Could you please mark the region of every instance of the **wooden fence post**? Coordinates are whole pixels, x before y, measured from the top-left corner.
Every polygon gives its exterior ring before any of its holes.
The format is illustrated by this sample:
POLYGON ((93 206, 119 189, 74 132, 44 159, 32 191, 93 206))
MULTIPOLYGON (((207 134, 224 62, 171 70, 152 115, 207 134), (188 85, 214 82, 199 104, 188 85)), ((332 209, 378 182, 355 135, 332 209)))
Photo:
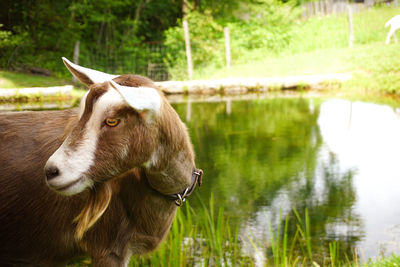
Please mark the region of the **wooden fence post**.
MULTIPOLYGON (((75 43, 74 50, 73 58, 73 62, 78 65, 79 63, 80 43, 78 39, 75 43)), ((74 75, 73 77, 73 81, 74 83, 78 81, 77 80, 74 75)))
POLYGON ((187 21, 183 21, 184 34, 185 38, 186 54, 187 58, 188 74, 189 80, 192 80, 193 76, 193 68, 191 56, 190 40, 189 31, 189 27, 187 21))
POLYGON ((224 28, 225 43, 226 61, 226 65, 228 70, 230 69, 231 61, 230 44, 230 39, 229 28, 227 27, 224 28))
POLYGON ((347 6, 348 12, 349 29, 349 47, 353 47, 354 39, 353 25, 352 12, 352 7, 349 3, 347 6))

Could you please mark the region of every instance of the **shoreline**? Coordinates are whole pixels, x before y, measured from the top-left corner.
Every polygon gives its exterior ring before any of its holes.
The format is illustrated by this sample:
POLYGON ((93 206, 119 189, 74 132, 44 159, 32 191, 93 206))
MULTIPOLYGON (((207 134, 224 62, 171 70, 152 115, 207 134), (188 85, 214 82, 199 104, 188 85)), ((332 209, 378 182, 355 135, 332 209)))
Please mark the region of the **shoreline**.
MULTIPOLYGON (((352 78, 351 74, 341 73, 334 74, 311 75, 280 77, 254 78, 229 78, 214 80, 171 81, 154 82, 166 95, 205 95, 210 96, 218 94, 233 95, 240 95, 250 93, 276 91, 282 90, 311 89, 321 89, 324 83, 344 82, 352 78)), ((9 88, 11 89, 0 88, 0 96, 4 101, 22 98, 39 97, 71 97, 73 89, 73 85, 64 85, 66 86, 43 87, 21 88, 9 88)))

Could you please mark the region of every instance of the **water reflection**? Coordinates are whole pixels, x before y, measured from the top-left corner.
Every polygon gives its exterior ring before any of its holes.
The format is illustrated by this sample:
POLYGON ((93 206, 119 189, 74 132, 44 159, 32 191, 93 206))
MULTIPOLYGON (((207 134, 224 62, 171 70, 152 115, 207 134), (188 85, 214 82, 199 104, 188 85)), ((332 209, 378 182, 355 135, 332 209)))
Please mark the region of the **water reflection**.
MULTIPOLYGON (((226 211, 240 230, 244 253, 254 255, 255 260, 263 261, 260 250, 268 255, 269 241, 268 221, 275 227, 288 215, 294 222, 293 207, 303 216, 307 207, 310 220, 313 251, 320 255, 318 261, 322 262, 325 256, 329 254, 328 242, 335 240, 340 243, 340 251, 351 258, 354 252, 352 248, 357 247, 362 258, 377 256, 383 248, 386 253, 399 252, 398 244, 400 231, 400 211, 396 208, 400 195, 396 193, 400 183, 400 166, 397 162, 400 155, 400 111, 386 106, 341 100, 329 100, 294 98, 276 98, 254 101, 238 101, 214 103, 200 103, 180 104, 175 106, 182 118, 186 118, 197 154, 197 162, 206 172, 205 182, 199 196, 206 203, 212 193, 219 205, 224 205, 226 211), (246 242, 250 238, 257 239, 258 249, 246 242)), ((296 224, 290 224, 288 235, 295 235, 296 224)), ((200 204, 195 200, 190 203, 195 207, 200 204)))
POLYGON ((324 104, 318 121, 326 144, 340 159, 342 168, 357 167, 357 174, 354 178, 354 186, 357 192, 357 201, 353 207, 361 216, 364 226, 366 235, 358 245, 360 252, 365 258, 382 253, 389 255, 393 252, 400 253, 399 239, 400 211, 397 206, 400 200, 400 195, 398 191, 400 187, 400 167, 399 163, 400 153, 400 117, 397 109, 369 103, 356 102, 352 103, 344 100, 333 100, 324 104))

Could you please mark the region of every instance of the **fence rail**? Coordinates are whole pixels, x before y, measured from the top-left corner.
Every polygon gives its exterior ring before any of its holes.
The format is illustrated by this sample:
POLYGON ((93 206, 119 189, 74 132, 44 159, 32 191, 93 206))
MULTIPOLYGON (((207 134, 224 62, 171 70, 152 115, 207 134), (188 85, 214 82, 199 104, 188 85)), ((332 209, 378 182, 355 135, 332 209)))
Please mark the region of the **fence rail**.
POLYGON ((303 19, 306 19, 317 16, 324 16, 334 14, 339 14, 344 13, 348 11, 347 6, 351 6, 350 7, 353 13, 355 13, 372 6, 378 4, 384 4, 394 6, 398 6, 398 0, 365 0, 362 2, 349 3, 348 1, 321 0, 320 1, 316 1, 304 3, 302 6, 303 11, 302 14, 303 19))
POLYGON ((303 11, 302 15, 303 19, 305 19, 316 16, 324 16, 334 14, 339 14, 344 13, 348 11, 347 6, 351 6, 352 12, 358 12, 368 7, 365 3, 350 3, 343 1, 338 2, 334 2, 331 0, 321 0, 323 1, 308 2, 302 5, 303 11))

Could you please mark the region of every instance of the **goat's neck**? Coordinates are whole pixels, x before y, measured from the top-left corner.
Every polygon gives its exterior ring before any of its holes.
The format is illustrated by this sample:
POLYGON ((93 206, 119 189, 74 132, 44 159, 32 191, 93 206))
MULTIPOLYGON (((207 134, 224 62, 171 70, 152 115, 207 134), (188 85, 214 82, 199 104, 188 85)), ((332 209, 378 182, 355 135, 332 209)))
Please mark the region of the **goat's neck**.
POLYGON ((187 157, 185 153, 181 152, 175 157, 170 159, 167 165, 161 170, 145 169, 146 177, 151 187, 162 194, 168 195, 173 194, 179 193, 183 191, 191 185, 192 181, 192 173, 194 165, 187 157))
POLYGON ((192 181, 192 174, 194 167, 194 156, 192 144, 191 144, 186 126, 181 121, 178 115, 172 107, 168 104, 164 103, 160 118, 158 118, 158 124, 160 129, 159 144, 157 148, 153 152, 152 156, 145 165, 145 171, 148 182, 153 189, 163 194, 168 195, 179 193, 183 191, 191 185, 192 181))
POLYGON ((144 168, 134 168, 114 180, 110 181, 113 192, 113 197, 105 213, 95 225, 85 235, 84 244, 95 244, 92 249, 96 251, 100 245, 100 241, 107 245, 114 237, 118 237, 118 245, 114 247, 112 253, 123 259, 129 256, 127 251, 137 254, 141 254, 146 253, 155 249, 165 237, 169 230, 173 221, 177 208, 174 202, 153 189, 148 182, 144 168), (102 235, 98 235, 99 232, 106 233, 102 235))
POLYGON ((165 196, 154 190, 148 181, 148 178, 145 169, 141 168, 136 168, 127 173, 121 180, 121 183, 118 184, 119 188, 119 194, 125 206, 126 212, 131 222, 138 222, 138 218, 148 219, 150 222, 141 222, 134 227, 140 232, 144 232, 148 233, 161 231, 155 235, 163 236, 168 229, 174 217, 177 207, 173 200, 169 199, 165 196), (156 226, 153 222, 157 222, 156 226), (163 228, 159 226, 163 224, 163 228))

